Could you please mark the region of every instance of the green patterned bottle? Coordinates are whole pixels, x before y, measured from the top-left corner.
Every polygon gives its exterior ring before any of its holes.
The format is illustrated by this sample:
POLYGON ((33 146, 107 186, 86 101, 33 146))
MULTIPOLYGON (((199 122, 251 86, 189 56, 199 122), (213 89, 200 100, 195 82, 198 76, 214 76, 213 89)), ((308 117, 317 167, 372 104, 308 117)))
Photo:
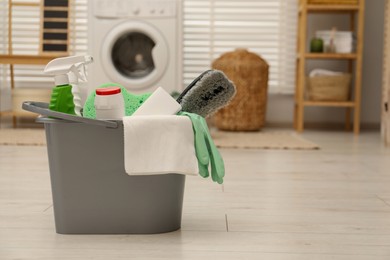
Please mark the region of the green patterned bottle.
POLYGON ((66 85, 61 85, 54 87, 52 91, 51 98, 49 106, 49 109, 55 111, 70 114, 75 114, 75 109, 74 111, 75 106, 73 101, 72 86, 68 84, 64 84, 66 85))

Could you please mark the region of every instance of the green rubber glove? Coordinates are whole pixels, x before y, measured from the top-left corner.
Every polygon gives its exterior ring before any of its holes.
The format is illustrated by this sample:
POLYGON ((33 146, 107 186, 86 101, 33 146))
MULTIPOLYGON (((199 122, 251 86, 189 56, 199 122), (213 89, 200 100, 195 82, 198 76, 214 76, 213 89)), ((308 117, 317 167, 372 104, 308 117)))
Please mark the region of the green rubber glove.
POLYGON ((209 153, 204 135, 204 129, 202 123, 196 115, 191 113, 183 112, 179 112, 179 115, 183 115, 189 117, 192 123, 194 134, 194 138, 195 150, 198 161, 199 174, 206 179, 209 175, 208 167, 210 158, 209 153))
POLYGON ((181 112, 178 114, 187 116, 191 119, 193 127, 195 138, 195 146, 196 154, 198 159, 199 173, 202 177, 209 177, 208 166, 210 160, 211 166, 211 176, 213 181, 222 184, 225 173, 224 163, 222 158, 210 135, 207 124, 204 118, 199 115, 192 113, 185 112, 181 112))
POLYGON ((201 122, 204 129, 204 133, 206 136, 206 142, 210 157, 211 169, 211 176, 213 180, 214 181, 220 184, 224 183, 223 182, 223 178, 225 175, 224 161, 213 141, 211 136, 206 122, 204 118, 202 116, 201 118, 201 122))

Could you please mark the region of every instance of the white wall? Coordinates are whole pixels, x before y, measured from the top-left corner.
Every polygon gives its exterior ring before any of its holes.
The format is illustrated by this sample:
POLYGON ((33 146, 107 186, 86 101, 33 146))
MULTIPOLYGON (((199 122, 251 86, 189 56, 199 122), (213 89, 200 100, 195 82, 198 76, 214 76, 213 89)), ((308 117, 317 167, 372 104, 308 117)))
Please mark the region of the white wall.
MULTIPOLYGON (((381 106, 382 69, 384 14, 385 0, 366 0, 365 21, 364 44, 362 87, 361 120, 362 127, 369 126, 374 126, 379 129, 380 122, 381 106)), ((268 99, 267 108, 267 123, 289 125, 292 127, 294 102, 292 95, 282 95, 270 94, 268 99)), ((305 123, 309 124, 343 124, 345 117, 345 109, 338 108, 309 107, 305 109, 305 123)), ((308 21, 308 34, 309 38, 314 35, 315 30, 327 30, 336 25, 339 30, 348 30, 348 17, 341 15, 327 15, 318 14, 314 15, 310 15, 308 21)), ((332 69, 336 68, 341 70, 347 66, 347 62, 309 61, 308 66, 308 70, 315 67, 320 67, 332 69)))

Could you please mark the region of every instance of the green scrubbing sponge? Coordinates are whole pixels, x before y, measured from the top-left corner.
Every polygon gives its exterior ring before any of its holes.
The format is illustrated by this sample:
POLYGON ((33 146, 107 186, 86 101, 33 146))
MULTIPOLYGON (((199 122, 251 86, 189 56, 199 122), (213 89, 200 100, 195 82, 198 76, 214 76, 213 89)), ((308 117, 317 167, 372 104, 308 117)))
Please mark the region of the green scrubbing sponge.
MULTIPOLYGON (((125 108, 125 115, 128 116, 132 115, 142 104, 151 94, 152 93, 148 93, 137 95, 132 94, 127 91, 127 89, 120 85, 115 83, 105 83, 97 88, 117 87, 121 88, 121 92, 123 96, 124 100, 125 108)), ((84 105, 83 112, 83 117, 89 118, 96 119, 96 112, 94 104, 95 100, 96 92, 92 92, 88 97, 84 105)))

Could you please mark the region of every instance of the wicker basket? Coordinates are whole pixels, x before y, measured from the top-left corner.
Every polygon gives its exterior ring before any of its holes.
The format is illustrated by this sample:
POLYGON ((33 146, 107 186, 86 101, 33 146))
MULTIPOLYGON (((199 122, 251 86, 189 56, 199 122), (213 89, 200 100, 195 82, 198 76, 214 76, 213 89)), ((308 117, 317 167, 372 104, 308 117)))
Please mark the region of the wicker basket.
POLYGON ((336 5, 357 5, 359 1, 357 0, 308 0, 308 4, 319 4, 336 5))
POLYGON ((217 59, 212 64, 213 68, 224 72, 229 79, 234 82, 237 90, 236 95, 228 106, 218 111, 214 117, 214 123, 216 127, 222 130, 239 131, 252 131, 259 130, 264 125, 265 119, 267 98, 268 78, 269 64, 259 56, 244 49, 238 49, 234 51, 226 53, 217 59))
POLYGON ((307 79, 308 91, 308 99, 312 101, 346 101, 349 99, 351 78, 351 74, 341 74, 343 75, 329 76, 322 76, 310 77, 307 79))

